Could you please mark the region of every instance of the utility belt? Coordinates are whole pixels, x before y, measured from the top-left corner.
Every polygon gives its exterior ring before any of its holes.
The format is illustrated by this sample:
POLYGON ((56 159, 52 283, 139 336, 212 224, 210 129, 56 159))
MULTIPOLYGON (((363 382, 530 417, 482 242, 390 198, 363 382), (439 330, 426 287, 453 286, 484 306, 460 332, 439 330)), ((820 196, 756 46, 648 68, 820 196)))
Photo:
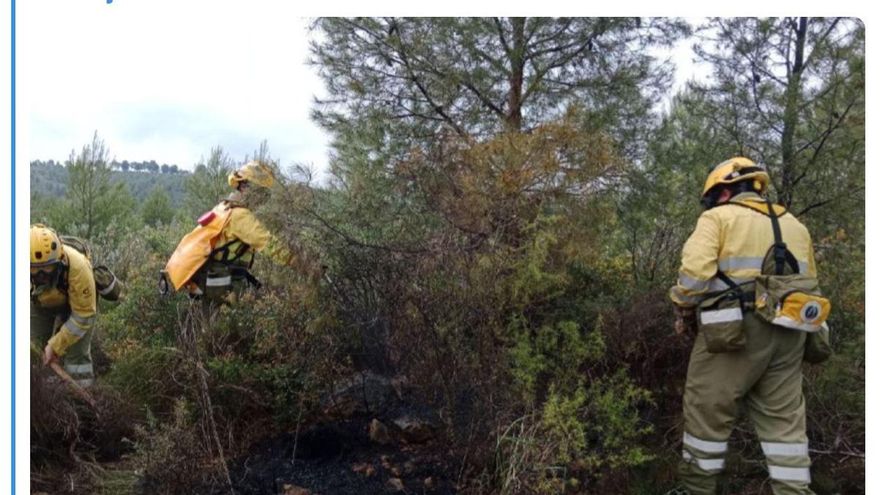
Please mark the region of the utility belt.
POLYGON ((212 298, 223 298, 232 290, 235 284, 246 283, 248 287, 258 289, 262 287, 262 283, 250 272, 249 267, 230 263, 215 261, 209 261, 204 268, 204 274, 203 283, 199 284, 205 296, 212 298))
POLYGON ((756 294, 754 281, 743 282, 739 287, 739 290, 731 289, 727 289, 706 294, 697 308, 710 307, 715 307, 720 300, 731 301, 737 301, 742 312, 756 311, 756 294))
POLYGON ((222 287, 227 287, 232 285, 232 283, 244 280, 248 285, 257 289, 262 288, 262 283, 251 273, 247 267, 217 263, 216 266, 208 268, 206 275, 205 286, 222 287))
POLYGON ((743 324, 746 313, 753 312, 759 320, 787 329, 801 330, 807 334, 804 350, 804 360, 815 365, 824 361, 832 354, 828 325, 824 321, 830 309, 830 301, 816 296, 817 288, 813 286, 814 278, 800 276, 796 274, 779 277, 759 276, 755 280, 724 290, 708 294, 697 307, 697 321, 700 333, 705 341, 709 353, 721 353, 738 351, 745 347, 747 337, 743 324))

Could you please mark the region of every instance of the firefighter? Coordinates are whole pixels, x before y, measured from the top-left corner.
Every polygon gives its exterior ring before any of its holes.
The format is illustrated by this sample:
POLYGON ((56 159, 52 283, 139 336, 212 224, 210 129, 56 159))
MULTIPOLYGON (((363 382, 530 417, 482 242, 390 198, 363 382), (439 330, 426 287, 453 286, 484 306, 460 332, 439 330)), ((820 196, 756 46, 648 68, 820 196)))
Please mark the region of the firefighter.
POLYGON ((198 239, 198 233, 215 228, 207 237, 203 236, 199 242, 211 242, 210 254, 204 259, 197 256, 187 256, 193 252, 201 252, 198 243, 188 244, 182 241, 166 268, 172 280, 181 279, 191 295, 202 298, 211 303, 227 303, 235 301, 248 286, 260 287, 260 283, 250 272, 257 252, 263 252, 280 264, 290 265, 294 256, 256 217, 252 210, 265 203, 275 182, 274 174, 269 166, 258 161, 251 161, 229 175, 228 183, 234 190, 227 199, 222 201, 200 221, 200 226, 191 235, 198 239))
POLYGON ((678 281, 668 292, 676 311, 675 330, 680 334, 701 325, 690 356, 683 402, 684 425, 682 458, 679 470, 680 481, 691 494, 714 494, 719 473, 723 470, 730 436, 740 406, 745 409, 757 432, 766 461, 771 486, 774 494, 810 494, 810 461, 806 431, 806 412, 802 383, 802 368, 807 332, 771 324, 756 315, 754 309, 755 278, 763 273, 769 250, 777 244, 776 227, 791 255, 794 273, 817 276, 809 230, 781 205, 772 205, 764 199, 769 183, 769 176, 764 168, 743 157, 736 157, 718 164, 707 177, 700 200, 705 209, 683 249, 678 281), (710 297, 730 289, 738 299, 736 307, 699 314, 694 310, 710 297), (703 324, 726 322, 720 335, 706 333, 703 324), (768 218, 768 213, 778 217, 772 223, 768 218))
POLYGON ((90 261, 86 256, 70 246, 64 245, 56 232, 42 224, 35 224, 30 227, 30 270, 31 292, 30 321, 31 341, 43 349, 43 363, 48 364, 63 360, 63 368, 81 387, 90 387, 94 381, 94 372, 90 349, 97 308, 95 279, 90 261))

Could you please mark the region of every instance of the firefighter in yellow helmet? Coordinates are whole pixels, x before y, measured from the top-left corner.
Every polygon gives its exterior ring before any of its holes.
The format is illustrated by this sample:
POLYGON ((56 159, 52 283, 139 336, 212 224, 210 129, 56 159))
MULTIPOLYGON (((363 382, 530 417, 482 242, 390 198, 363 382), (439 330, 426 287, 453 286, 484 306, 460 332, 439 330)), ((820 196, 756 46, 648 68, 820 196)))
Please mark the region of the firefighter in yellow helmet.
POLYGON ((678 280, 668 293, 676 308, 676 331, 680 333, 700 327, 690 357, 683 402, 684 424, 682 458, 679 471, 680 480, 690 494, 715 494, 717 476, 724 469, 729 437, 734 426, 739 406, 743 406, 756 429, 766 461, 771 486, 774 494, 811 494, 805 403, 802 387, 802 364, 807 333, 764 322, 754 312, 754 278, 762 273, 768 250, 775 244, 774 226, 767 213, 778 215, 778 228, 796 266, 791 270, 816 277, 816 268, 810 235, 804 226, 781 205, 771 206, 764 198, 769 182, 768 172, 747 158, 736 157, 718 164, 708 176, 701 197, 705 210, 699 218, 694 231, 684 245, 678 280), (727 310, 712 306, 725 298, 726 294, 735 294, 735 304, 727 310))
POLYGON ((189 285, 190 293, 197 296, 205 295, 210 302, 231 302, 249 285, 258 287, 260 283, 250 272, 256 252, 264 252, 275 261, 281 264, 290 264, 293 257, 290 251, 257 219, 252 210, 266 202, 276 181, 272 169, 263 162, 251 161, 228 176, 228 183, 235 190, 212 210, 217 213, 229 211, 229 219, 220 232, 211 255, 189 285))
POLYGON ((95 281, 90 261, 77 250, 63 244, 57 234, 51 229, 41 224, 37 224, 30 227, 30 264, 31 298, 30 317, 31 341, 43 348, 43 364, 63 360, 63 367, 80 386, 88 387, 93 383, 94 373, 90 349, 97 308, 95 281))

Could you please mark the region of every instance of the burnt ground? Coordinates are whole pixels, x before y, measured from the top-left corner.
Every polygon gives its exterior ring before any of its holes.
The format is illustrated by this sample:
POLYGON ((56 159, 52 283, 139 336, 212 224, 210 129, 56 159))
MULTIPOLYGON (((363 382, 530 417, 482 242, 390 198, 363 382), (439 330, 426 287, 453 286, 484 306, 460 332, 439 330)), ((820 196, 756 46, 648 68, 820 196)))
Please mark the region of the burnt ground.
MULTIPOLYGON (((321 424, 301 432, 298 437, 292 431, 255 444, 247 455, 230 461, 230 474, 236 494, 281 494, 290 493, 298 495, 306 492, 294 490, 301 487, 313 495, 362 495, 395 493, 443 495, 457 493, 448 474, 449 469, 437 452, 443 452, 436 444, 438 440, 432 439, 422 444, 407 444, 399 439, 384 445, 371 441, 368 433, 369 421, 366 417, 321 424)), ((202 492, 206 495, 228 494, 228 490, 223 487, 216 487, 202 492)))

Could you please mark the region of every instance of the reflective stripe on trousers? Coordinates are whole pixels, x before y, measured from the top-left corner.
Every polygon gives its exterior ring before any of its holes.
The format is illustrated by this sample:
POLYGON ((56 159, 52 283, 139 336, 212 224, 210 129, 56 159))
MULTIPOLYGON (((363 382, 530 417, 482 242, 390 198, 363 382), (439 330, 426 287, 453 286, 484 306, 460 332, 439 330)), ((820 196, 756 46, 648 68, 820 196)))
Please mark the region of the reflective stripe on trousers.
POLYGON ((703 459, 695 457, 687 451, 683 450, 682 454, 684 461, 693 462, 701 469, 708 472, 719 471, 723 469, 725 462, 724 458, 710 459, 703 459))
POLYGON ((721 454, 726 452, 728 444, 727 441, 709 441, 700 439, 684 431, 683 438, 683 444, 694 448, 703 452, 721 454))
POLYGON ((776 442, 762 441, 761 446, 767 462, 768 473, 770 478, 781 482, 794 482, 809 483, 811 479, 809 467, 810 463, 808 442, 776 442))
POLYGON ((808 443, 788 443, 766 442, 761 442, 761 446, 765 456, 783 456, 808 457, 808 443))
POLYGON ((64 363, 63 368, 79 386, 86 388, 92 386, 94 382, 94 369, 92 363, 70 364, 64 363))
POLYGON ((89 363, 83 364, 66 364, 63 366, 66 372, 68 372, 71 376, 76 375, 93 375, 93 364, 89 363))
POLYGON ((728 445, 728 441, 712 441, 699 438, 685 431, 683 435, 683 447, 682 456, 684 461, 695 465, 701 470, 709 473, 721 471, 724 467, 725 462, 724 457, 727 451, 728 445))
POLYGON ((770 478, 779 481, 790 481, 810 483, 811 479, 810 472, 808 467, 796 468, 772 465, 768 464, 768 471, 770 478))
POLYGON ((94 379, 92 378, 86 378, 82 379, 74 379, 74 380, 79 386, 83 388, 87 388, 91 387, 94 383, 94 379))

